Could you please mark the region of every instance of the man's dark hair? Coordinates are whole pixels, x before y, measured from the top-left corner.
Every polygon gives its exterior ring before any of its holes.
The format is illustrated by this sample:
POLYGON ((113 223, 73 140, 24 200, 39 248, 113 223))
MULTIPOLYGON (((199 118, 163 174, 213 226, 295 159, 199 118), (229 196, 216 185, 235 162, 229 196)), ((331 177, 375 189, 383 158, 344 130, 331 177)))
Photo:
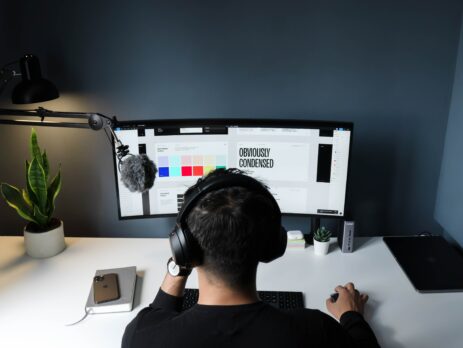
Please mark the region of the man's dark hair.
MULTIPOLYGON (((210 192, 199 200, 187 218, 187 225, 203 251, 203 268, 228 285, 237 288, 243 288, 249 286, 255 276, 258 262, 259 246, 268 236, 267 231, 275 228, 275 224, 280 224, 280 219, 269 197, 242 187, 229 187, 210 192)), ((184 193, 186 201, 199 183, 222 175, 233 174, 245 174, 237 169, 219 169, 212 172, 184 193)))

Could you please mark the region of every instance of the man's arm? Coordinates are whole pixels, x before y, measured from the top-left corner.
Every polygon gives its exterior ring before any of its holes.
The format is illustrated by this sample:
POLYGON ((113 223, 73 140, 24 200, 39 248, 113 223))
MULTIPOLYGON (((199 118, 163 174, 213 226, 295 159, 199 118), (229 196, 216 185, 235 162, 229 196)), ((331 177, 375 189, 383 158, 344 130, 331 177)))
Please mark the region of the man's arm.
POLYGON ((341 316, 345 313, 350 311, 357 312, 363 315, 365 305, 368 300, 368 295, 360 293, 355 287, 353 283, 349 283, 344 286, 340 286, 340 285, 335 288, 336 293, 338 293, 338 299, 334 301, 330 298, 326 300, 326 306, 329 312, 338 320, 340 320, 341 316))
MULTIPOLYGON (((348 341, 351 341, 353 347, 380 347, 372 330, 363 317, 363 313, 365 304, 368 300, 368 295, 362 294, 356 290, 354 284, 349 283, 344 286, 338 286, 335 290, 338 294, 338 299, 334 301, 330 298, 326 300, 326 306, 329 311, 340 323, 342 327, 349 337, 348 341)), ((339 326, 332 320, 327 320, 326 325, 327 340, 339 343, 343 341, 342 335, 339 331, 339 326)))
POLYGON ((150 305, 149 308, 153 309, 159 312, 177 313, 181 311, 182 306, 183 302, 183 295, 186 283, 188 276, 173 276, 168 273, 166 273, 164 280, 154 300, 150 305))
POLYGON ((188 276, 179 276, 175 277, 171 275, 167 272, 163 282, 161 286, 161 288, 166 294, 177 297, 183 297, 183 294, 188 276))
POLYGON ((183 302, 183 294, 188 276, 179 276, 175 277, 167 273, 161 286, 153 302, 147 307, 141 310, 133 320, 127 326, 122 339, 122 348, 129 348, 133 346, 133 342, 137 339, 135 337, 136 331, 144 327, 167 320, 177 315, 181 310, 183 302))

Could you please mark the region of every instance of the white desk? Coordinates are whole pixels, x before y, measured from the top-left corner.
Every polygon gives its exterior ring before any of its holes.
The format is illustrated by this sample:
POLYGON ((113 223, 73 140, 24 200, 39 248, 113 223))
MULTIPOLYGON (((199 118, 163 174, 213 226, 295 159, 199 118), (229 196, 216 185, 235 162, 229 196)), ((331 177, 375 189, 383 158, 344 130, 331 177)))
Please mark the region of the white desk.
MULTIPOLYGON (((67 238, 67 249, 57 256, 42 260, 33 259, 24 254, 23 239, 19 237, 0 237, 0 347, 119 347, 124 328, 140 309, 148 305, 153 299, 166 271, 166 261, 170 253, 167 239, 67 238), (95 269, 122 267, 136 265, 141 279, 138 299, 132 312, 124 313, 91 315, 79 324, 69 327, 64 326, 79 319, 84 313, 84 307, 95 269)), ((337 285, 353 281, 359 289, 366 292, 371 296, 366 311, 366 317, 372 326, 382 347, 401 348, 428 347, 463 348, 463 293, 443 294, 420 294, 416 292, 380 238, 358 240, 358 244, 363 244, 352 254, 342 254, 337 247, 324 257, 314 256, 312 246, 304 251, 287 252, 284 257, 270 264, 260 265, 258 273, 258 289, 263 290, 296 290, 304 292, 306 306, 325 310, 325 300, 337 285)), ((187 287, 197 287, 196 276, 194 272, 188 281, 187 287)))

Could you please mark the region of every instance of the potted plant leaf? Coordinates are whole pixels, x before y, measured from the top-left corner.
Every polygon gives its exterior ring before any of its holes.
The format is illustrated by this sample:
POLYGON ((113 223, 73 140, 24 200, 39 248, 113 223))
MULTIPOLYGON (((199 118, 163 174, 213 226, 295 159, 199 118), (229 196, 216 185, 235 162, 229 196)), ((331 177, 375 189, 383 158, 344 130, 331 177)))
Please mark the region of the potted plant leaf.
POLYGON ((325 255, 328 253, 330 241, 331 233, 329 230, 324 227, 319 227, 315 232, 313 237, 314 241, 314 250, 316 255, 325 255))
POLYGON ((60 170, 51 180, 49 176, 50 167, 46 152, 42 152, 38 144, 37 135, 36 131, 32 129, 30 141, 30 150, 32 158, 30 162, 26 160, 25 166, 26 174, 26 188, 21 190, 13 186, 6 183, 0 183, 0 189, 1 193, 7 204, 15 210, 24 219, 28 222, 24 229, 25 247, 27 254, 33 257, 42 258, 54 256, 64 250, 65 246, 63 226, 63 222, 53 217, 55 206, 55 200, 61 189, 61 179, 60 170))

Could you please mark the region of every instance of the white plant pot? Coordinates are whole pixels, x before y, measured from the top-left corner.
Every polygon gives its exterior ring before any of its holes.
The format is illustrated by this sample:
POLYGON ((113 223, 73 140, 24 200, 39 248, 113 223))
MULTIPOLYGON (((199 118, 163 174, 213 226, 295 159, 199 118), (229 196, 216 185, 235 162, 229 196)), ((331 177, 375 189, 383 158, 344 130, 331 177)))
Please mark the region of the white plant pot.
POLYGON ((63 226, 63 222, 61 221, 60 226, 54 229, 44 232, 28 232, 25 227, 24 232, 24 238, 26 253, 30 256, 36 258, 45 258, 57 255, 65 249, 65 243, 63 226))
POLYGON ((314 251, 315 255, 325 255, 327 254, 329 250, 329 246, 330 242, 320 242, 314 239, 314 251))

